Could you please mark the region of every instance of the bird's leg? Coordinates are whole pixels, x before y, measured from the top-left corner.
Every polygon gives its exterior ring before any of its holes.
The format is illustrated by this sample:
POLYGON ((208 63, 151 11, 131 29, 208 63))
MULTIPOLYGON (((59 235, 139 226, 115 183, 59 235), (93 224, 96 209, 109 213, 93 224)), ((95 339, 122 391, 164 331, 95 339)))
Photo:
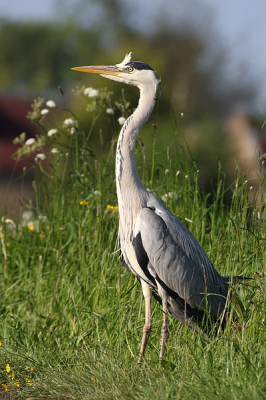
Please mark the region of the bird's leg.
POLYGON ((138 360, 138 364, 141 364, 141 360, 144 355, 145 350, 150 333, 151 329, 151 289, 149 285, 145 281, 141 280, 142 289, 145 301, 145 323, 143 329, 143 334, 141 346, 138 360))
POLYGON ((160 358, 162 358, 163 357, 166 345, 169 335, 169 323, 167 313, 168 312, 167 307, 167 295, 166 291, 162 288, 160 284, 157 282, 158 289, 159 295, 160 295, 162 299, 163 315, 163 324, 161 330, 161 339, 160 358))
POLYGON ((163 324, 161 330, 162 337, 161 338, 160 359, 161 358, 162 358, 164 354, 164 352, 169 335, 169 325, 167 313, 167 306, 163 301, 163 324))

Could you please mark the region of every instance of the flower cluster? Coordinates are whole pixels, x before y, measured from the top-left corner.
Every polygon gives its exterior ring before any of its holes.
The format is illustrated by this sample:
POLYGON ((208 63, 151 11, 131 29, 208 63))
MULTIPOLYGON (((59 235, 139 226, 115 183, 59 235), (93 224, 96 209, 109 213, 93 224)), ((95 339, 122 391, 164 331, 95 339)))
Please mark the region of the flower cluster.
POLYGON ((28 157, 33 154, 35 153, 35 161, 42 160, 43 160, 47 157, 46 156, 43 151, 38 153, 36 152, 42 150, 43 148, 46 144, 46 140, 44 136, 38 135, 37 134, 35 138, 30 138, 26 140, 26 134, 22 133, 19 137, 14 139, 13 142, 15 144, 21 144, 22 146, 17 151, 14 156, 14 158, 24 157, 28 157))
MULTIPOLYGON (((75 118, 73 114, 64 119, 60 127, 58 124, 56 114, 57 106, 54 100, 51 99, 47 101, 40 97, 35 99, 32 105, 32 109, 27 116, 32 122, 42 128, 40 132, 34 137, 26 137, 25 131, 18 137, 14 139, 13 143, 21 146, 12 157, 17 158, 26 158, 31 157, 40 168, 42 163, 48 158, 59 159, 57 155, 64 152, 60 149, 65 141, 64 136, 74 136, 80 133, 79 123, 77 118, 75 118), (58 146, 53 145, 58 142, 58 146)), ((118 111, 121 115, 116 117, 119 125, 123 125, 130 112, 130 103, 125 98, 124 90, 122 93, 122 99, 113 104, 111 100, 112 93, 105 88, 98 89, 83 86, 75 90, 74 93, 87 99, 86 112, 98 112, 94 118, 94 123, 104 109, 107 115, 113 115, 118 111)))
POLYGON ((107 205, 107 209, 115 211, 118 209, 118 206, 107 205))
POLYGON ((90 87, 88 87, 84 89, 84 95, 88 96, 89 97, 97 97, 99 93, 99 91, 90 87))
POLYGON ((46 117, 50 115, 53 118, 56 107, 56 103, 52 100, 48 100, 44 105, 44 99, 38 98, 32 103, 32 110, 28 114, 28 118, 32 120, 36 124, 42 126, 42 133, 39 133, 34 137, 27 138, 25 131, 18 137, 13 140, 13 143, 21 146, 16 152, 13 157, 15 158, 28 157, 32 157, 33 154, 36 163, 43 162, 48 156, 47 151, 48 153, 47 145, 50 149, 50 153, 53 155, 60 153, 60 150, 56 147, 54 147, 54 142, 59 141, 61 136, 68 135, 74 135, 78 130, 78 123, 77 119, 71 118, 66 118, 63 122, 61 127, 52 127, 46 130, 46 124, 51 125, 51 120, 46 117))
MULTIPOLYGON (((7 383, 2 383, 2 385, 3 389, 7 392, 9 387, 10 387, 13 385, 17 387, 20 387, 21 385, 21 381, 16 379, 15 380, 16 375, 15 370, 11 368, 10 364, 8 363, 6 366, 6 375, 7 383)), ((28 378, 26 378, 25 381, 26 385, 31 386, 32 386, 32 379, 28 378)), ((35 368, 31 368, 31 371, 35 370, 33 369, 35 368)))
POLYGON ((163 202, 167 202, 170 199, 175 199, 177 198, 177 194, 173 192, 168 192, 161 196, 161 200, 162 198, 163 202))
POLYGON ((80 201, 79 204, 82 205, 88 205, 91 203, 88 201, 80 201))
POLYGON ((109 92, 106 88, 102 88, 98 90, 91 87, 85 87, 83 86, 75 89, 74 93, 85 96, 85 98, 89 101, 86 108, 86 112, 91 112, 105 110, 106 114, 110 115, 114 115, 116 110, 120 111, 120 116, 117 120, 119 125, 123 125, 126 119, 130 112, 130 102, 126 101, 124 91, 122 91, 122 99, 113 105, 111 99, 112 92, 109 92))
POLYGON ((50 226, 47 217, 44 215, 40 215, 36 218, 34 214, 31 210, 27 210, 29 211, 25 211, 22 213, 21 222, 21 227, 27 227, 28 230, 32 232, 38 233, 40 238, 44 237, 46 232, 50 230, 50 226))

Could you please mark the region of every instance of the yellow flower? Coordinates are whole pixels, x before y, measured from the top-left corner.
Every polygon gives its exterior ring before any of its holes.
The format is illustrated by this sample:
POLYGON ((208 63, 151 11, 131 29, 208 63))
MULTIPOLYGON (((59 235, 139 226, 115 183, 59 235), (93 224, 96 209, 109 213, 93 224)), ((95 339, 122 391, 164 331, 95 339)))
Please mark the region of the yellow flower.
POLYGON ((3 388, 4 386, 5 391, 8 391, 8 388, 6 384, 2 384, 3 388))
POLYGON ((28 229, 31 231, 33 231, 35 229, 34 225, 28 225, 28 229))
POLYGON ((39 235, 39 239, 40 237, 41 239, 45 237, 46 236, 42 233, 40 233, 39 235))
POLYGON ((32 386, 32 380, 27 378, 26 379, 26 383, 30 386, 32 386))
POLYGON ((2 239, 4 237, 4 233, 1 233, 0 236, 2 239))
POLYGON ((88 201, 80 201, 80 203, 78 204, 83 205, 88 205, 91 203, 88 201))
POLYGON ((0 346, 1 348, 2 344, 0 341, 0 346))
POLYGON ((11 369, 9 364, 7 364, 6 367, 6 372, 9 373, 10 373, 10 371, 11 369))
POLYGON ((118 209, 118 207, 117 206, 107 205, 107 209, 110 209, 114 211, 118 209))
POLYGON ((13 381, 15 377, 15 373, 13 369, 12 371, 12 379, 13 381))
POLYGON ((35 370, 33 369, 35 368, 31 368, 31 371, 35 370))
POLYGON ((20 382, 16 381, 18 382, 14 382, 14 385, 18 387, 20 386, 20 382))

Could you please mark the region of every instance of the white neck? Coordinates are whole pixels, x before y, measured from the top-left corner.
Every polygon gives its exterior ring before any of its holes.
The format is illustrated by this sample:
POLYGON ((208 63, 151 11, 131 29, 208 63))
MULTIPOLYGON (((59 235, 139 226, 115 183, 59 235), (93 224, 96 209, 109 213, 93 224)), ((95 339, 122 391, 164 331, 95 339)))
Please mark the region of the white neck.
POLYGON ((157 88, 157 82, 153 81, 139 86, 140 92, 140 97, 138 106, 134 112, 125 122, 122 128, 118 139, 116 155, 116 181, 118 202, 119 214, 120 218, 119 227, 120 238, 126 240, 130 240, 131 231, 136 217, 139 210, 146 205, 146 192, 138 176, 135 163, 134 152, 134 148, 137 135, 141 128, 148 119, 154 107, 157 88), (127 220, 127 225, 122 224, 127 220))

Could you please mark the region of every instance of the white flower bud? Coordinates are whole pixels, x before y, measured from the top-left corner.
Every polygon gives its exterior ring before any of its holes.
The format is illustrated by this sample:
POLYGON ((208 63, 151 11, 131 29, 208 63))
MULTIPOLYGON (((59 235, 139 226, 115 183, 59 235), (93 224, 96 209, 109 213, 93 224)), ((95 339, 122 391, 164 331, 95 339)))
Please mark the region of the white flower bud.
POLYGON ((89 95, 89 93, 92 92, 90 91, 94 89, 90 87, 86 87, 88 88, 85 88, 84 93, 84 95, 89 95))
POLYGON ((55 134, 57 133, 57 129, 50 129, 47 134, 50 138, 51 137, 55 134))
POLYGON ((125 117, 122 117, 118 118, 118 123, 121 125, 123 125, 126 120, 126 118, 125 117))
POLYGON ((45 154, 42 153, 38 153, 35 158, 35 160, 42 160, 42 161, 46 159, 46 158, 45 154))
POLYGON ((49 110, 48 109, 44 109, 42 110, 41 111, 41 115, 45 115, 49 113, 49 110))
POLYGON ((69 119, 65 119, 63 123, 66 125, 73 125, 74 124, 74 120, 71 118, 67 118, 69 119))
POLYGON ((48 100, 46 103, 47 107, 52 108, 53 108, 57 105, 56 104, 53 100, 48 100))
POLYGON ((98 90, 94 89, 90 87, 86 88, 85 87, 84 94, 87 95, 89 97, 96 97, 98 94, 98 90))
POLYGON ((34 144, 35 143, 35 139, 33 138, 29 138, 25 143, 25 145, 29 146, 34 144))
POLYGON ((98 90, 94 89, 92 89, 89 93, 89 97, 97 97, 98 94, 98 90))

